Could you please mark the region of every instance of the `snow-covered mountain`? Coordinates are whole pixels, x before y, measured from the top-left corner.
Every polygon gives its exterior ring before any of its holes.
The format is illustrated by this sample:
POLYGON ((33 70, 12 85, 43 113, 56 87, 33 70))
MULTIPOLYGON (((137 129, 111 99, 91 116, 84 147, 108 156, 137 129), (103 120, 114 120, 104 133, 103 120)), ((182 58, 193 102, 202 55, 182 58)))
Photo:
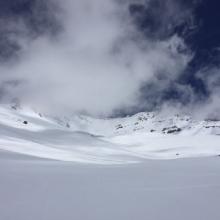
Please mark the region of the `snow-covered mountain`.
POLYGON ((27 107, 20 107, 5 105, 0 105, 0 149, 23 154, 44 158, 76 162, 107 164, 117 164, 141 162, 146 159, 172 159, 189 157, 210 156, 216 156, 220 154, 220 121, 198 121, 189 116, 176 115, 169 117, 162 116, 158 113, 154 112, 143 112, 129 117, 121 118, 117 118, 99 119, 81 115, 63 116, 51 116, 45 115, 27 107))

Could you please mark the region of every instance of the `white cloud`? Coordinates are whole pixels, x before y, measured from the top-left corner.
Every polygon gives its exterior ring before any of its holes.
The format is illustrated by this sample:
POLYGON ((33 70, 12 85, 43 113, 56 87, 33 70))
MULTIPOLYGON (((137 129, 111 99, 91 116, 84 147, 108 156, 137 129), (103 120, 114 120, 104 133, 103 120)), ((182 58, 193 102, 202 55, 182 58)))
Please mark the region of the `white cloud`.
POLYGON ((17 80, 22 82, 15 88, 8 92, 10 97, 17 96, 24 102, 29 102, 51 111, 81 111, 96 115, 109 115, 116 109, 133 107, 139 103, 140 88, 147 82, 153 81, 157 80, 157 74, 163 74, 163 76, 171 80, 175 79, 186 66, 192 55, 179 52, 179 47, 185 47, 183 40, 175 35, 166 40, 156 41, 144 38, 134 25, 127 11, 127 5, 113 0, 64 0, 59 2, 62 12, 58 16, 62 21, 63 26, 62 33, 53 38, 45 36, 45 35, 26 43, 20 56, 18 62, 14 63, 9 66, 1 66, 1 72, 3 72, 2 81, 17 80))

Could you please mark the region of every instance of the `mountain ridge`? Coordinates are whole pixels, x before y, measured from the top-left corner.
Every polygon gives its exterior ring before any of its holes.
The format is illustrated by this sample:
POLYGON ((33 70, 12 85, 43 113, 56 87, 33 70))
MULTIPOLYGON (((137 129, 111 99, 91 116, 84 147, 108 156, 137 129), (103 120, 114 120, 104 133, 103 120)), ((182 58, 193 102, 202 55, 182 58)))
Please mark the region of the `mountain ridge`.
POLYGON ((4 150, 37 157, 64 161, 81 163, 106 164, 106 165, 117 164, 137 163, 147 159, 174 159, 195 157, 220 156, 220 121, 200 120, 196 120, 189 116, 183 115, 176 115, 167 117, 155 112, 143 112, 123 118, 113 118, 99 119, 84 115, 60 116, 50 116, 39 112, 28 107, 16 107, 9 105, 0 105, 0 150, 4 150))

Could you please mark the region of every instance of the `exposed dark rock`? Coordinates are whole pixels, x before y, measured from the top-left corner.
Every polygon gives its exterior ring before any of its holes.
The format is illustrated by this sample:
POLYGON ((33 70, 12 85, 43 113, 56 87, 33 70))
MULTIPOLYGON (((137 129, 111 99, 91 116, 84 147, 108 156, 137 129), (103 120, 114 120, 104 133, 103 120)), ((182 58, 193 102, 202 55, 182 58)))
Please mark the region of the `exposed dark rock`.
POLYGON ((120 124, 119 123, 116 127, 117 131, 119 129, 122 129, 124 127, 120 124))
POLYGON ((181 132, 181 129, 179 128, 175 129, 169 130, 167 132, 168 134, 172 133, 176 133, 181 132))
POLYGON ((174 127, 163 128, 162 131, 164 133, 170 134, 173 133, 178 133, 182 131, 182 129, 177 127, 178 126, 172 126, 174 127))
POLYGON ((220 128, 220 126, 205 126, 205 128, 220 128))
POLYGON ((28 121, 22 121, 24 122, 22 123, 27 125, 28 123, 28 121))
POLYGON ((11 106, 12 109, 17 110, 17 107, 15 106, 11 106))
POLYGON ((138 119, 140 121, 148 120, 149 119, 144 116, 139 116, 138 119))

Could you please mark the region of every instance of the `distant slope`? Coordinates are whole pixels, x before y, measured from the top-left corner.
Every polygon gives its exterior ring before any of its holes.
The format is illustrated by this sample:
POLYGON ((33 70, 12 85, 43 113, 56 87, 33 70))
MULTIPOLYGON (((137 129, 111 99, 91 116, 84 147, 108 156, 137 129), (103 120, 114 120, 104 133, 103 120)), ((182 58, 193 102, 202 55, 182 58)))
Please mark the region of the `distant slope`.
POLYGON ((97 119, 85 116, 79 115, 56 117, 47 116, 43 114, 26 107, 21 108, 5 105, 0 105, 0 149, 13 152, 44 158, 66 161, 86 163, 109 164, 119 164, 140 162, 146 159, 172 159, 189 157, 212 156, 220 155, 220 121, 196 121, 188 116, 183 116, 163 117, 156 113, 140 113, 131 117, 110 119, 97 119))

